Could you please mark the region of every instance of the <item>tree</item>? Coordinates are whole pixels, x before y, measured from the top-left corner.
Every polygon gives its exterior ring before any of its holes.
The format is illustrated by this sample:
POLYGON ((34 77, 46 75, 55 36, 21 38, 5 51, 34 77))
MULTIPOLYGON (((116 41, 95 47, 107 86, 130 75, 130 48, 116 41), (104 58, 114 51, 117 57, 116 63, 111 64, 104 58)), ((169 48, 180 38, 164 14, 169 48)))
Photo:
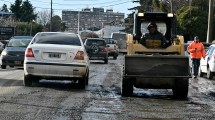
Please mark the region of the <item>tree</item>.
MULTIPOLYGON (((178 23, 178 30, 180 33, 184 33, 188 31, 189 32, 194 36, 195 35, 199 36, 201 41, 205 42, 206 40, 207 35, 208 13, 209 7, 208 0, 192 0, 192 6, 188 7, 184 7, 178 11, 177 15, 178 23)), ((214 21, 213 20, 213 25, 210 26, 215 27, 214 21)), ((213 31, 213 34, 215 34, 215 31, 213 31)), ((214 39, 214 35, 212 38, 214 39)))
POLYGON ((49 21, 50 21, 50 15, 51 17, 50 13, 51 15, 50 11, 46 10, 38 12, 37 21, 39 23, 43 25, 44 26, 46 26, 49 21))
POLYGON ((35 20, 37 15, 34 13, 34 9, 31 3, 27 0, 23 2, 21 6, 22 15, 20 19, 21 21, 28 22, 32 22, 30 21, 35 20))
POLYGON ((22 22, 17 22, 15 23, 16 29, 16 33, 15 31, 16 35, 30 35, 31 33, 31 28, 32 30, 32 35, 33 37, 36 33, 41 32, 42 32, 43 26, 39 24, 35 23, 34 22, 29 24, 30 23, 22 22))
POLYGON ((140 0, 138 1, 132 1, 134 2, 138 2, 140 5, 141 6, 137 6, 133 8, 128 9, 130 10, 138 10, 146 12, 154 11, 152 10, 153 8, 152 1, 150 0, 140 0))
POLYGON ((31 22, 33 19, 34 21, 37 15, 34 13, 34 9, 31 3, 27 0, 25 0, 22 4, 22 0, 16 0, 14 4, 11 4, 11 6, 10 10, 14 13, 15 13, 17 20, 24 22, 31 22))
MULTIPOLYGON (((54 32, 61 31, 62 26, 61 28, 61 26, 62 24, 60 16, 56 15, 55 14, 52 18, 52 30, 50 31, 54 32)), ((49 32, 50 30, 50 23, 51 22, 47 23, 46 28, 48 28, 49 32)))
POLYGON ((67 28, 66 23, 65 22, 61 22, 61 31, 65 31, 67 28))
POLYGON ((192 6, 195 6, 202 10, 204 10, 208 11, 209 4, 208 0, 192 0, 192 6))
POLYGON ((3 4, 2 9, 1 7, 1 11, 5 12, 9 12, 9 11, 6 4, 3 4))
POLYGON ((190 1, 184 0, 140 0, 136 1, 133 2, 137 2, 140 3, 140 6, 135 7, 130 9, 131 10, 138 10, 146 12, 171 12, 171 3, 173 6, 172 5, 173 13, 175 13, 181 8, 184 6, 187 6, 189 2, 190 1))
POLYGON ((200 40, 204 42, 205 42, 207 33, 207 27, 208 13, 207 11, 203 11, 197 7, 184 7, 178 12, 177 16, 178 22, 178 28, 179 26, 178 32, 183 33, 184 33, 188 31, 194 36, 196 35, 199 36, 200 40), (190 11, 192 11, 192 15, 190 15, 190 11))
POLYGON ((20 19, 22 15, 22 7, 21 9, 22 0, 15 0, 15 3, 13 4, 11 4, 10 10, 15 14, 17 19, 20 19))

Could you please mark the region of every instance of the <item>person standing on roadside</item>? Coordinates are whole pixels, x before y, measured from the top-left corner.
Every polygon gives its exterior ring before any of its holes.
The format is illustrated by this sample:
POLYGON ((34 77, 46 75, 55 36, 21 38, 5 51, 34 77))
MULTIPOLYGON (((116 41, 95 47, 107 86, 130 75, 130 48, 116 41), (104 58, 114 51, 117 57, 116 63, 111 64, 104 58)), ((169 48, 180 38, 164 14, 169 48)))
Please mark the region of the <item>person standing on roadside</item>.
POLYGON ((206 53, 204 47, 204 46, 199 40, 198 36, 195 36, 194 39, 194 41, 189 45, 187 49, 189 50, 187 51, 191 54, 190 55, 192 62, 192 73, 194 78, 197 78, 199 67, 201 58, 204 58, 205 60, 206 53))

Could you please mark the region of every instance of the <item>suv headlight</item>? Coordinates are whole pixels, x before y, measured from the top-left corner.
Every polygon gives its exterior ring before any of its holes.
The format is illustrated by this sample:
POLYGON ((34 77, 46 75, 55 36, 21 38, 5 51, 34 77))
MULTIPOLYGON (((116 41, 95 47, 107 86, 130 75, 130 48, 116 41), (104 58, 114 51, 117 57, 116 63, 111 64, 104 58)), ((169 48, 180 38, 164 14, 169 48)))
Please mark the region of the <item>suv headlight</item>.
POLYGON ((7 51, 3 50, 5 51, 2 51, 1 55, 4 56, 8 55, 7 54, 7 51))

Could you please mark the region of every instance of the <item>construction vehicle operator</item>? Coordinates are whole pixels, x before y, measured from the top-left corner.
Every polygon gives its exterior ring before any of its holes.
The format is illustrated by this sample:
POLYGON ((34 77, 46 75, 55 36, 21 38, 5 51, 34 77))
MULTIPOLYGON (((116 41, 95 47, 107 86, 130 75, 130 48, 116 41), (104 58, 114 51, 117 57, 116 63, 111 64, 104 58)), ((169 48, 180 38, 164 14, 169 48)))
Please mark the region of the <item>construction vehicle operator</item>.
POLYGON ((156 23, 152 22, 151 21, 148 25, 147 29, 149 30, 149 33, 146 33, 142 35, 140 42, 140 44, 145 45, 146 45, 146 40, 161 40, 161 47, 164 47, 166 43, 166 40, 162 33, 157 30, 157 26, 156 23))

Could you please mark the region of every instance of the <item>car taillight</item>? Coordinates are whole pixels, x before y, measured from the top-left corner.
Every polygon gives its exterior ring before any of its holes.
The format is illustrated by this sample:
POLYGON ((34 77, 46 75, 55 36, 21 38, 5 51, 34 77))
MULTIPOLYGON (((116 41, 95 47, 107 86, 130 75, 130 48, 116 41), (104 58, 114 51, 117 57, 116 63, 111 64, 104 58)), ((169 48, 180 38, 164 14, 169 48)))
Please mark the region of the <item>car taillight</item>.
POLYGON ((116 50, 116 45, 114 45, 114 50, 116 50))
POLYGON ((33 48, 28 48, 25 55, 27 57, 34 57, 34 55, 32 49, 33 48))
POLYGON ((82 51, 78 51, 74 59, 77 60, 84 60, 84 52, 82 51))

